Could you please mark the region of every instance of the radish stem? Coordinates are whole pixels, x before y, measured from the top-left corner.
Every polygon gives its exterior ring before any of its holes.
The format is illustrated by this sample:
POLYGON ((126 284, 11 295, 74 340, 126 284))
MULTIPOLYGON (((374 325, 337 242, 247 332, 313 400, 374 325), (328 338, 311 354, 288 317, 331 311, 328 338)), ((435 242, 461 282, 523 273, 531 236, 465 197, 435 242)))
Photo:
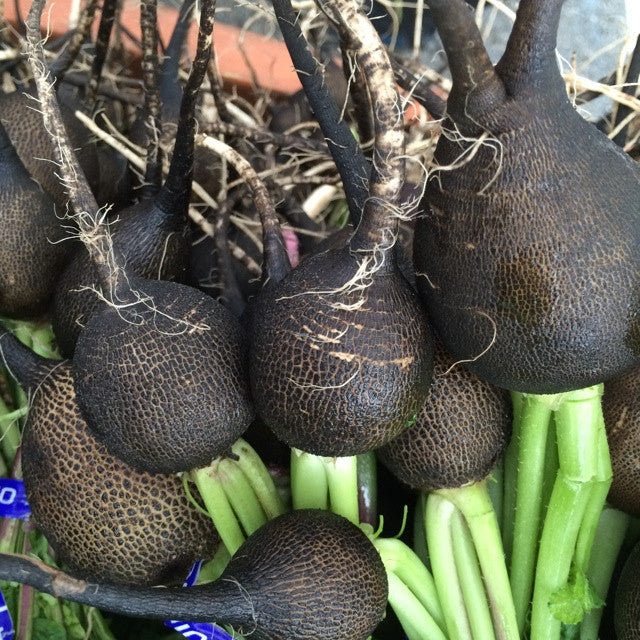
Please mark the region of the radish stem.
POLYGON ((387 576, 389 588, 388 601, 396 614, 409 640, 447 640, 443 632, 406 584, 392 572, 388 572, 387 576))
POLYGON ((357 469, 357 456, 347 456, 343 457, 323 458, 327 475, 329 491, 329 499, 332 511, 346 518, 355 524, 359 524, 358 484, 357 469))
MULTIPOLYGON (((562 394, 561 402, 555 413, 559 461, 559 470, 547 511, 541 537, 535 580, 532 607, 531 637, 552 640, 560 638, 561 620, 555 617, 550 605, 552 598, 557 597, 568 584, 577 543, 586 515, 587 523, 592 520, 591 513, 605 505, 601 489, 607 481, 608 451, 606 439, 602 437, 603 423, 600 404, 603 386, 597 385, 591 387, 562 394), (600 498, 594 497, 594 491, 599 494, 600 498)), ((589 545, 588 540, 592 534, 588 523, 585 542, 580 543, 585 551, 589 545)))
POLYGON ((309 508, 326 509, 330 507, 332 512, 343 516, 355 524, 359 524, 357 456, 333 457, 326 457, 318 456, 293 448, 291 456, 291 484, 293 505, 294 509, 309 508))
POLYGON ((427 542, 429 550, 434 580, 442 608, 447 630, 447 634, 451 640, 466 640, 471 638, 471 629, 455 564, 451 530, 451 524, 455 511, 455 506, 448 500, 437 493, 432 493, 427 497, 425 513, 425 522, 427 542))
MULTIPOLYGON (((631 519, 629 515, 617 509, 605 508, 602 512, 597 527, 587 574, 588 578, 596 593, 602 600, 606 599, 613 571, 631 519)), ((583 619, 580 628, 580 640, 598 640, 598 633, 604 608, 600 607, 587 613, 583 619)))
POLYGON ((441 630, 445 630, 444 616, 433 577, 417 555, 403 542, 395 538, 373 538, 372 542, 378 551, 388 572, 394 574, 410 591, 441 630))
POLYGON ((247 478, 240 467, 232 460, 224 458, 218 462, 217 471, 222 487, 233 510, 237 516, 246 534, 250 535, 266 523, 267 518, 247 478))
POLYGON ((451 501, 461 512, 468 526, 478 558, 492 615, 494 630, 497 636, 505 640, 519 638, 515 609, 503 552, 501 536, 496 515, 489 497, 485 480, 470 485, 449 489, 440 489, 435 492, 451 501))
POLYGON ((504 471, 503 478, 503 524, 502 528, 503 546, 507 563, 510 563, 512 554, 516 505, 516 481, 518 470, 518 445, 520 437, 521 413, 523 401, 522 394, 511 392, 513 414, 511 438, 503 457, 503 467, 504 471))
POLYGON ((495 640, 496 636, 494 632, 492 621, 482 580, 482 576, 469 530, 461 514, 455 511, 451 523, 454 558, 472 633, 472 639, 477 640, 495 640))
POLYGON ((290 468, 291 486, 293 509, 300 509, 312 508, 325 510, 329 508, 328 490, 328 483, 324 465, 319 457, 311 455, 292 447, 290 468))
POLYGON ((536 553, 539 536, 545 459, 547 448, 547 436, 553 405, 557 400, 555 396, 547 396, 513 393, 511 397, 515 398, 514 415, 518 417, 515 430, 519 436, 515 444, 518 452, 517 463, 517 476, 510 481, 515 481, 516 490, 515 515, 511 556, 510 574, 513 597, 519 632, 523 633, 530 603, 535 571, 536 553))
POLYGON ((229 501, 218 476, 217 469, 219 461, 215 459, 209 467, 197 469, 190 472, 190 478, 196 485, 207 510, 225 546, 232 556, 242 544, 245 539, 229 501))
POLYGON ((231 450, 238 458, 235 462, 244 473, 267 518, 271 519, 286 512, 286 508, 276 488, 273 480, 262 460, 254 449, 244 439, 239 439, 232 445, 231 450))

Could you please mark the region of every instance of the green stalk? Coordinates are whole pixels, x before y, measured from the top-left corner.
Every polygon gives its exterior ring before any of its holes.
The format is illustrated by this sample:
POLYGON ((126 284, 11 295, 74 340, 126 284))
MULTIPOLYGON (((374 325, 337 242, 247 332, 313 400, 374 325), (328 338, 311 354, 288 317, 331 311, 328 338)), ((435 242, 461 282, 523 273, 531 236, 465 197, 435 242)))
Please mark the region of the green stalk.
POLYGON ((596 455, 597 472, 595 477, 592 481, 592 489, 591 496, 587 505, 578 537, 574 561, 575 566, 580 570, 586 573, 588 568, 597 527, 612 481, 612 470, 607 438, 600 404, 598 403, 597 411, 599 412, 597 429, 598 437, 596 455))
POLYGON ((496 636, 504 640, 514 640, 520 637, 509 579, 506 567, 500 532, 496 516, 488 494, 486 480, 462 487, 450 489, 441 489, 436 492, 452 502, 461 512, 469 528, 481 570, 492 616, 493 626, 496 636))
POLYGON ((533 596, 531 626, 531 637, 547 640, 560 639, 561 623, 553 614, 549 606, 552 597, 567 585, 578 538, 587 508, 596 509, 593 500, 594 481, 603 465, 601 456, 608 455, 602 451, 600 399, 602 392, 602 385, 565 393, 555 413, 559 462, 559 472, 553 489, 542 532, 537 564, 533 596))
POLYGON ((487 487, 489 495, 498 523, 499 529, 503 532, 504 512, 504 467, 503 460, 500 460, 494 467, 487 479, 487 487))
POLYGON ((413 550, 427 568, 430 568, 430 560, 426 540, 425 518, 427 494, 421 491, 417 498, 414 512, 413 533, 413 550))
POLYGON ((518 629, 521 635, 524 631, 530 602, 534 579, 536 555, 540 527, 544 470, 547 447, 547 436, 553 408, 557 401, 557 396, 540 396, 527 394, 513 393, 519 405, 517 430, 519 434, 517 466, 515 516, 511 554, 510 575, 518 629))
POLYGON ((516 508, 516 488, 518 465, 518 450, 520 437, 521 417, 523 398, 522 393, 512 392, 511 396, 513 412, 512 432, 510 441, 503 457, 503 511, 502 526, 503 546, 508 565, 510 563, 513 546, 514 527, 516 508))
POLYGON ((203 564, 200 571, 197 582, 197 584, 211 582, 217 580, 225 569, 231 558, 231 556, 226 547, 223 543, 218 548, 211 560, 203 564))
POLYGON ((224 458, 219 461, 217 472, 223 489, 232 508, 242 525, 246 534, 250 535, 267 522, 267 518, 247 478, 240 467, 232 459, 224 458))
POLYGON ((244 536, 218 476, 217 469, 220 461, 216 458, 209 467, 197 469, 190 472, 190 478, 196 485, 207 510, 225 546, 232 556, 245 540, 244 536))
POLYGON ((444 617, 448 636, 450 640, 468 640, 471 636, 471 628, 455 563, 451 531, 451 522, 456 508, 450 501, 436 493, 432 493, 427 496, 425 515, 425 522, 427 545, 429 550, 433 575, 444 617))
POLYGON ((444 616, 433 577, 417 555, 404 543, 400 540, 395 538, 375 538, 371 541, 378 551, 388 573, 393 573, 411 592, 417 599, 421 605, 441 630, 445 630, 444 616))
POLYGON ((477 640, 495 640, 496 636, 494 632, 491 616, 483 583, 482 576, 469 530, 460 512, 456 511, 452 519, 452 537, 454 557, 472 633, 472 639, 477 640))
MULTIPOLYGON (((617 509, 611 508, 605 508, 601 514, 597 527, 587 574, 589 580, 596 593, 602 600, 606 600, 613 571, 625 537, 631 519, 629 515, 617 509)), ((600 607, 587 612, 583 619, 580 628, 580 640, 598 640, 598 633, 604 608, 600 607)))
POLYGON ((4 401, 0 397, 0 444, 3 458, 10 466, 12 465, 21 440, 20 425, 18 419, 25 416, 27 412, 27 407, 22 407, 13 411, 9 409, 4 401))
POLYGON ((329 491, 326 471, 322 459, 292 447, 290 467, 292 500, 294 509, 316 508, 326 510, 329 506, 329 491))
POLYGON ((271 519, 286 512, 287 509, 276 488, 273 480, 262 460, 255 450, 244 439, 238 439, 232 446, 231 450, 238 458, 236 463, 244 473, 267 518, 271 519))
POLYGON ((432 617, 424 608, 411 590, 392 572, 387 572, 389 588, 388 601, 396 614, 409 640, 447 640, 447 638, 432 617))
POLYGON ((346 518, 355 524, 359 524, 359 517, 357 459, 357 456, 323 458, 326 471, 329 490, 329 499, 331 507, 331 511, 346 518))

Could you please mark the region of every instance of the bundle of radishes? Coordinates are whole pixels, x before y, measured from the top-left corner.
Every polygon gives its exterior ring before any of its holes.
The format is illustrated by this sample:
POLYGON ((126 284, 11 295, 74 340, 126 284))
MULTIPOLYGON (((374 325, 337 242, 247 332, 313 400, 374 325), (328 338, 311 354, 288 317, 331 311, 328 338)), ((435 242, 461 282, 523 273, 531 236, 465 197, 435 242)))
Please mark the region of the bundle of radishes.
MULTIPOLYGON (((60 598, 126 616, 215 622, 246 637, 270 639, 398 637, 400 626, 410 640, 596 639, 612 574, 637 536, 630 524, 638 509, 638 375, 640 363, 640 171, 634 160, 579 114, 567 96, 554 51, 563 0, 521 0, 505 53, 495 66, 491 63, 466 0, 428 0, 453 80, 445 106, 408 63, 391 59, 367 13, 355 0, 317 0, 318 19, 339 36, 345 82, 336 93, 317 60, 289 0, 272 0, 278 23, 323 138, 258 126, 258 108, 224 91, 211 50, 215 1, 185 2, 160 70, 155 1, 141 2, 142 92, 107 85, 114 2, 106 0, 88 76, 68 71, 92 22, 93 3, 63 50, 52 61, 40 29, 45 0, 34 0, 20 42, 32 75, 25 88, 0 97, 0 129, 5 231, 0 237, 0 314, 19 320, 50 321, 65 360, 39 355, 4 330, 0 348, 8 372, 30 396, 21 443, 21 469, 33 523, 46 537, 59 568, 27 554, 0 554, 0 576, 60 598), (376 458, 397 478, 400 501, 416 491, 414 536, 382 537, 376 514, 376 458), (428 125, 433 154, 416 164, 403 114, 406 82, 416 82, 425 107, 443 118, 428 125), (183 87, 178 80, 182 45, 195 10, 199 13, 198 47, 183 87), (344 195, 342 214, 335 205, 327 225, 309 215, 313 196, 328 188, 344 195), (199 586, 179 587, 196 560, 205 561, 199 586), (29 114, 29 136, 11 123, 8 112, 29 114), (37 177, 28 158, 49 157, 47 178, 37 177), (111 145, 88 140, 88 114, 93 132, 111 145), (126 167, 112 146, 126 154, 137 173, 126 167), (146 150, 142 163, 127 138, 146 150), (37 100, 39 117, 34 120, 29 100, 37 100), (414 163, 429 172, 416 179, 414 163)), ((639 638, 640 587, 633 569, 624 569, 614 621, 618 638, 639 638)))

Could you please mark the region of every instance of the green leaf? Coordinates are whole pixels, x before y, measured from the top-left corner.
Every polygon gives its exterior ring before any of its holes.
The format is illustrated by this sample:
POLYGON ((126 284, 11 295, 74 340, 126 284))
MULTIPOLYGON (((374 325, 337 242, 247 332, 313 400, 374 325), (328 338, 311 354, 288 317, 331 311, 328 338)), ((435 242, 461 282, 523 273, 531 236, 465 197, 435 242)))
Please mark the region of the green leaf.
POLYGON ((604 601, 599 597, 583 572, 576 572, 573 577, 572 581, 554 593, 550 598, 549 605, 552 615, 558 620, 569 625, 576 625, 581 621, 585 613, 604 605, 604 601))
POLYGON ((33 627, 32 640, 67 640, 67 636, 66 631, 63 625, 50 619, 42 618, 36 618, 33 622, 33 627))

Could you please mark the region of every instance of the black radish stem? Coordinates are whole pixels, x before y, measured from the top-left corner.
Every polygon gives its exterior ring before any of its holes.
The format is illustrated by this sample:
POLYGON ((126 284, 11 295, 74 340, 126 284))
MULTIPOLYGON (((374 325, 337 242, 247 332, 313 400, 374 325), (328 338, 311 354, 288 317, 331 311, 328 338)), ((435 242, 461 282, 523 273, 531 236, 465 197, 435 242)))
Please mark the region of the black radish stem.
POLYGON ((325 511, 294 511, 270 521, 249 538, 233 557, 220 578, 212 583, 185 588, 146 589, 87 583, 70 577, 36 560, 22 556, 0 555, 0 578, 29 584, 56 597, 84 603, 119 614, 158 619, 181 619, 231 624, 238 633, 259 640, 307 640, 311 638, 323 638, 327 640, 365 640, 383 618, 387 599, 387 577, 378 553, 362 531, 345 519, 325 511))
POLYGON ((96 9, 98 4, 98 0, 92 0, 86 4, 79 18, 78 23, 74 31, 71 35, 64 49, 50 65, 50 72, 56 85, 59 85, 64 76, 75 60, 86 40, 93 22, 96 9))
POLYGON ((325 137, 328 147, 340 174, 349 208, 351 221, 355 225, 359 222, 365 205, 368 191, 367 187, 370 168, 360 148, 348 126, 342 117, 342 112, 329 91, 317 62, 308 49, 290 0, 273 0, 272 4, 287 47, 310 105, 325 137))
POLYGON ((123 584, 181 583, 195 560, 212 557, 219 540, 211 521, 191 504, 177 476, 139 472, 109 454, 104 446, 91 436, 76 404, 69 362, 41 358, 5 331, 0 338, 0 350, 4 364, 25 390, 33 393, 22 443, 22 463, 25 488, 34 521, 58 554, 59 558, 81 576, 123 584))

